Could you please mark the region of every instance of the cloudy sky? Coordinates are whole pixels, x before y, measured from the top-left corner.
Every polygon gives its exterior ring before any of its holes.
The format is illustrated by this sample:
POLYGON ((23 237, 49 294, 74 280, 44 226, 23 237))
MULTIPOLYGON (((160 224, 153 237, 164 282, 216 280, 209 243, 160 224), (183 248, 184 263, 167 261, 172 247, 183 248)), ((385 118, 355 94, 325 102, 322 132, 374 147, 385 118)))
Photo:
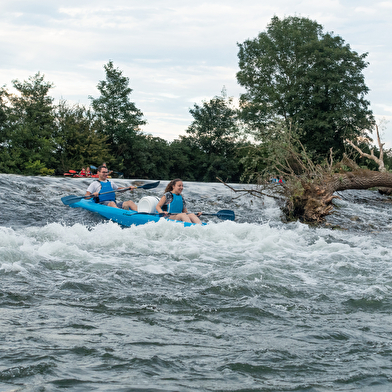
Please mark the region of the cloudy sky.
POLYGON ((5 85, 12 92, 12 79, 25 80, 39 71, 44 74, 46 80, 54 83, 55 87, 50 93, 56 100, 62 98, 71 103, 89 104, 88 96, 98 97, 97 83, 105 77, 103 66, 110 60, 130 79, 131 99, 143 113, 148 124, 142 129, 147 133, 171 140, 184 133, 192 120, 189 110, 193 105, 219 95, 224 85, 228 95, 237 98, 244 90, 237 84, 235 75, 238 70, 237 44, 256 37, 258 33, 265 30, 272 17, 298 16, 311 18, 324 26, 324 31, 338 34, 358 53, 368 52, 369 65, 365 72, 366 83, 371 90, 368 97, 377 120, 389 121, 383 127, 382 135, 387 147, 392 148, 392 13, 392 1, 346 0, 301 1, 285 0, 210 0, 206 1, 170 0, 78 0, 1 0, 0 8, 0 86, 5 85))

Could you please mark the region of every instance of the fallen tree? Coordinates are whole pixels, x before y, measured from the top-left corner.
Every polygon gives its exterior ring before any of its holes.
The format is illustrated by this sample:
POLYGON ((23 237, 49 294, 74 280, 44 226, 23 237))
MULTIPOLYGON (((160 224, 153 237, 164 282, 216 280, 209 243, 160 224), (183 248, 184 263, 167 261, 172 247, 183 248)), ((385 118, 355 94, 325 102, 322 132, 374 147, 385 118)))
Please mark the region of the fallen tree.
MULTIPOLYGON (((372 149, 371 154, 366 154, 367 158, 374 160, 379 165, 379 172, 361 168, 345 154, 341 162, 333 163, 331 150, 329 161, 322 165, 314 165, 302 150, 300 154, 293 149, 287 149, 285 163, 277 163, 274 169, 285 177, 285 183, 271 184, 265 181, 256 190, 236 189, 222 182, 236 193, 249 194, 260 197, 265 196, 278 198, 283 201, 283 211, 288 220, 299 220, 309 223, 320 223, 333 211, 333 199, 340 197, 335 193, 346 190, 360 190, 372 188, 392 189, 392 173, 386 170, 383 160, 383 145, 380 140, 378 129, 376 127, 378 143, 380 150, 380 156, 376 158, 372 149)), ((345 140, 348 144, 355 148, 360 154, 365 155, 352 141, 345 140)))
POLYGON ((333 209, 333 204, 332 202, 334 198, 340 198, 335 193, 341 191, 352 189, 367 189, 377 187, 392 187, 392 173, 371 171, 364 169, 358 169, 350 172, 340 173, 331 175, 327 174, 314 181, 310 181, 307 179, 300 179, 302 191, 298 192, 298 186, 294 187, 297 189, 293 193, 289 192, 287 201, 284 210, 287 217, 291 219, 299 219, 308 222, 320 222, 324 220, 325 216, 329 215, 333 209))

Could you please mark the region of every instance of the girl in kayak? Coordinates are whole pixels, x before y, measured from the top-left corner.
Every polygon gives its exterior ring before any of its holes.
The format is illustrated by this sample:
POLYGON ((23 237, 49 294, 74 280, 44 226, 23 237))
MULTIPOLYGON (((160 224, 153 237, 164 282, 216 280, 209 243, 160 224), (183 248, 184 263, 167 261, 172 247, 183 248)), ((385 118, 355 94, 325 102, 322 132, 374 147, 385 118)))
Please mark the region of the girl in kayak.
POLYGON ((201 212, 196 215, 193 213, 188 214, 185 201, 181 194, 183 189, 183 183, 181 179, 174 179, 166 186, 165 193, 157 204, 156 209, 159 213, 165 214, 169 219, 201 224, 200 218, 197 217, 201 215, 201 212))

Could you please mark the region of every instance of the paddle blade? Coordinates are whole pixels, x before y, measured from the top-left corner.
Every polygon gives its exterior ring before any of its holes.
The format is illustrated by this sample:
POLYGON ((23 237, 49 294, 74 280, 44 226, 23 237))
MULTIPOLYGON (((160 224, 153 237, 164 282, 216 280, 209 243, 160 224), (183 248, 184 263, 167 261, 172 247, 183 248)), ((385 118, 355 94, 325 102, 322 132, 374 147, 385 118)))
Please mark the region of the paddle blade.
POLYGON ((69 205, 77 202, 84 198, 84 196, 81 197, 73 195, 69 195, 71 196, 66 196, 62 198, 61 199, 64 205, 69 205))
POLYGON ((157 182, 145 184, 140 186, 137 186, 138 190, 139 188, 142 189, 149 189, 156 188, 160 183, 160 181, 157 181, 157 182))
POLYGON ((235 219, 235 215, 234 211, 228 210, 221 210, 216 214, 218 218, 222 219, 223 220, 229 220, 234 221, 235 219))
POLYGON ((90 168, 94 170, 95 170, 97 169, 98 168, 92 165, 90 165, 90 168))

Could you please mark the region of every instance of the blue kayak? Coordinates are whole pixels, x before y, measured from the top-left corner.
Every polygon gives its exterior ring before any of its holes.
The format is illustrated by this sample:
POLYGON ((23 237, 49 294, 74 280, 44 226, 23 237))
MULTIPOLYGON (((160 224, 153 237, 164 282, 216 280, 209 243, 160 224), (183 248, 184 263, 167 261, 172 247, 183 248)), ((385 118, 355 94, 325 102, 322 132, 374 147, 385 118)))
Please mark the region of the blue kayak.
MULTIPOLYGON (((81 200, 68 205, 74 208, 81 208, 97 213, 107 219, 111 220, 120 224, 124 226, 139 225, 145 224, 149 222, 157 222, 161 219, 166 219, 167 221, 179 223, 186 227, 197 225, 193 223, 171 220, 163 217, 158 214, 140 213, 136 211, 122 209, 111 207, 96 203, 92 200, 81 199, 81 200)), ((206 225, 206 223, 202 223, 202 225, 206 225)))

